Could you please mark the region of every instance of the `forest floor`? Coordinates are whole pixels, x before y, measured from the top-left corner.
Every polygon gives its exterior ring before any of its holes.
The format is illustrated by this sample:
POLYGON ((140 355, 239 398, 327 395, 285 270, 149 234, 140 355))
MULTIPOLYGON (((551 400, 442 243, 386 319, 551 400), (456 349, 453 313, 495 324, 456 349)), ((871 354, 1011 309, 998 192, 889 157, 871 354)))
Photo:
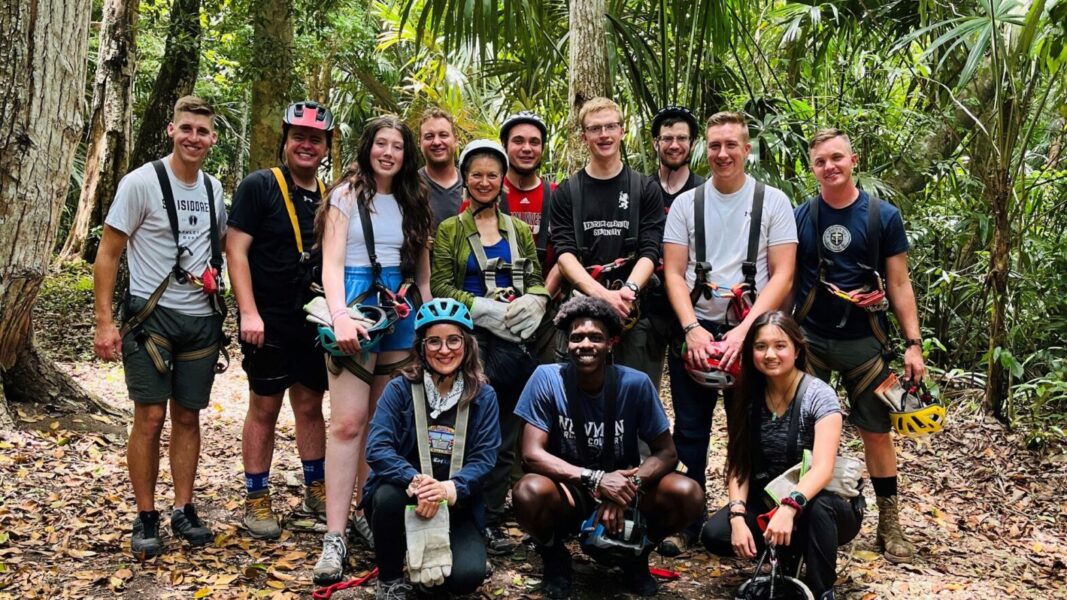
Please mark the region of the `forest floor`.
MULTIPOLYGON (((240 527, 244 491, 239 439, 247 400, 247 383, 236 359, 216 382, 210 406, 202 415, 203 447, 196 489, 197 508, 216 533, 215 544, 198 550, 187 549, 169 536, 164 556, 141 563, 129 554, 129 531, 135 508, 124 465, 128 421, 92 414, 56 414, 49 402, 13 405, 22 430, 0 435, 0 598, 166 598, 307 597, 312 590, 311 571, 320 549, 320 533, 286 530, 278 541, 253 541, 240 527)), ((862 533, 839 554, 838 598, 1067 598, 1067 448, 1055 447, 1033 452, 1025 449, 1024 438, 974 409, 974 394, 965 390, 952 391, 947 430, 921 443, 899 440, 903 526, 921 550, 914 565, 887 564, 874 545, 877 517, 872 496, 862 533)), ((36 316, 38 342, 75 380, 112 405, 128 408, 121 366, 91 359, 91 291, 84 272, 46 285, 36 316)), ((747 561, 715 558, 700 549, 672 560, 653 555, 654 564, 680 573, 681 579, 661 583, 661 598, 728 598, 753 567, 747 561)), ((481 597, 539 598, 540 562, 531 548, 522 547, 513 556, 493 559, 491 579, 481 588, 481 597)), ((271 480, 275 509, 286 515, 298 504, 302 487, 300 465, 296 456, 291 413, 286 408, 281 419, 271 480)), ((576 588, 581 599, 622 596, 618 577, 576 556, 576 588)), ((716 416, 709 470, 709 507, 716 508, 726 501, 722 484, 725 434, 721 409, 716 416)), ((156 500, 162 508, 172 496, 167 456, 163 456, 156 500)), ((372 554, 357 547, 350 558, 350 575, 362 574, 372 567, 372 554)), ((334 599, 371 597, 373 585, 336 592, 334 599)), ((862 454, 853 432, 847 432, 843 453, 862 454)))

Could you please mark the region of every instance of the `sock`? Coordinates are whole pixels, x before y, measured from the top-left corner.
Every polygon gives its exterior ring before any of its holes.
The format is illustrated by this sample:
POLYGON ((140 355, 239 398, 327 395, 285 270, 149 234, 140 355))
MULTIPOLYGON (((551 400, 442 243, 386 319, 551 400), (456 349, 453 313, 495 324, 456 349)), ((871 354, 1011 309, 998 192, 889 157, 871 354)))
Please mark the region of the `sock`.
POLYGON ((891 497, 897 495, 897 476, 885 477, 873 477, 872 475, 871 480, 876 496, 881 497, 891 497))
POLYGON ((173 507, 173 511, 179 511, 184 513, 184 510, 186 505, 182 505, 180 506, 176 505, 173 507))
POLYGON ((158 511, 152 510, 154 511, 139 511, 138 515, 142 523, 145 523, 153 520, 158 521, 160 516, 158 511))
POLYGON ((268 489, 269 474, 269 470, 262 473, 251 473, 245 472, 246 488, 246 493, 249 495, 259 492, 264 492, 268 489))
POLYGON ((302 465, 305 484, 309 485, 315 482, 324 480, 325 476, 324 469, 324 458, 308 461, 301 461, 302 465))

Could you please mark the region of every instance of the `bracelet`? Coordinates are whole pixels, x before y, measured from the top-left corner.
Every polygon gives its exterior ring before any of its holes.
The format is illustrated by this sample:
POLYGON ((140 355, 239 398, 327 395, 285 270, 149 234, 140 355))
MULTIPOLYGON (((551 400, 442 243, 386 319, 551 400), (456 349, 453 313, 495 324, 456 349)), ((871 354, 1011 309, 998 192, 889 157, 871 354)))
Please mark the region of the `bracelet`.
POLYGON ((694 321, 683 328, 683 334, 687 334, 693 330, 700 327, 700 323, 698 321, 694 321))
POLYGON ((746 513, 742 512, 738 512, 733 511, 729 512, 729 520, 731 520, 738 517, 744 518, 746 517, 746 513))
POLYGON ((922 338, 909 338, 905 340, 905 348, 913 346, 917 346, 921 348, 923 344, 922 338))
POLYGON ((739 500, 731 500, 728 505, 729 508, 740 507, 743 509, 747 507, 746 501, 737 499, 739 500))
POLYGON ((802 512, 803 508, 797 501, 790 497, 786 497, 781 500, 781 505, 790 507, 794 509, 798 514, 802 512))
POLYGON ((335 321, 341 316, 348 316, 348 308, 343 308, 341 309, 337 309, 331 312, 331 321, 335 321))
POLYGON ((589 488, 592 478, 594 472, 590 469, 583 469, 580 476, 580 482, 583 487, 589 488))

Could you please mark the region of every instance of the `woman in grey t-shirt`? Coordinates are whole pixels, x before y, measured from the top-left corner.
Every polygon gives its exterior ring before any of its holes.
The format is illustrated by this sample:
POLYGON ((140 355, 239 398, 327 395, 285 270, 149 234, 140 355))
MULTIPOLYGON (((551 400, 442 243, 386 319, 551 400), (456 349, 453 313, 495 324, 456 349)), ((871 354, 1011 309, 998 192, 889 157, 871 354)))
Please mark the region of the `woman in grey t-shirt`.
POLYGON ((730 424, 727 464, 729 504, 710 518, 702 530, 702 540, 710 552, 723 556, 738 555, 752 559, 769 544, 783 548, 787 566, 802 557, 808 567, 803 579, 817 598, 831 598, 836 574, 837 548, 857 535, 862 517, 861 503, 854 504, 837 495, 823 490, 831 480, 842 429, 842 412, 834 391, 822 381, 804 372, 807 366, 807 346, 798 324, 784 312, 772 311, 761 315, 753 324, 742 346, 743 388, 738 396, 750 401, 734 403, 730 424), (766 484, 801 460, 803 449, 813 451, 812 467, 800 480, 794 493, 783 500, 763 533, 758 527, 756 517, 774 505, 763 491, 766 484))

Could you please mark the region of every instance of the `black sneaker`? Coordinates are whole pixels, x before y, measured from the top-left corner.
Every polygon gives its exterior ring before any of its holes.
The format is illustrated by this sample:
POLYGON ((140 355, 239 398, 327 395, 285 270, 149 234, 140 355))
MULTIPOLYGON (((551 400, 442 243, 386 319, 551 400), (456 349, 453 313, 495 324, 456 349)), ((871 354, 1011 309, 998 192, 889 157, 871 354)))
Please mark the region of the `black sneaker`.
POLYGON ((570 598, 573 588, 573 575, 571 555, 564 545, 561 543, 551 547, 539 546, 538 551, 542 558, 544 565, 543 581, 541 589, 546 596, 554 600, 565 600, 570 598))
POLYGON ((171 515, 171 528, 175 535, 183 539, 194 547, 206 545, 214 539, 214 535, 211 530, 202 523, 197 514, 193 503, 185 504, 184 510, 174 510, 171 515))
POLYGON ((160 515, 158 511, 141 512, 132 525, 131 550, 134 556, 141 560, 162 555, 163 547, 159 530, 160 520, 160 515))
POLYGON ((655 596, 658 591, 658 584, 649 571, 648 556, 647 551, 643 556, 623 568, 627 590, 632 594, 645 597, 655 596))
POLYGON ((488 554, 495 556, 499 556, 512 554, 518 545, 518 542, 508 534, 504 528, 500 526, 491 526, 486 528, 483 533, 486 541, 486 547, 488 554))

